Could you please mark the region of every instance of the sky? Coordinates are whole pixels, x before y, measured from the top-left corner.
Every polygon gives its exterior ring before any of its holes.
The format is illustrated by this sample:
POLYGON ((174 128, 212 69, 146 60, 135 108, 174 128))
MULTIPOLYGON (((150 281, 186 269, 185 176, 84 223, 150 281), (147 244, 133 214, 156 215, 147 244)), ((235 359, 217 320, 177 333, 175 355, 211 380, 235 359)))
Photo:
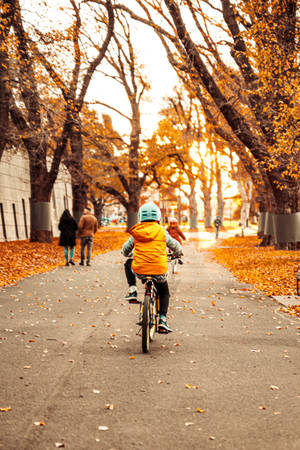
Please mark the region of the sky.
MULTIPOLYGON (((150 27, 130 19, 131 31, 135 49, 138 54, 138 61, 144 65, 144 72, 152 90, 148 92, 141 104, 141 121, 143 137, 150 137, 155 129, 160 118, 158 113, 164 105, 164 98, 172 95, 174 87, 178 82, 178 78, 174 70, 168 61, 166 53, 158 37, 150 27)), ((69 0, 56 0, 52 3, 47 0, 21 0, 21 4, 25 7, 28 21, 38 26, 41 30, 57 28, 65 29, 71 22, 73 14, 69 0)), ((90 102, 96 101, 108 104, 121 111, 126 115, 130 115, 129 101, 123 88, 117 83, 98 72, 91 83, 86 98, 90 102)), ((101 116, 102 112, 111 115, 114 127, 120 134, 130 133, 130 128, 127 120, 118 114, 103 106, 93 106, 101 116)), ((138 14, 145 16, 138 8, 135 0, 127 0, 123 3, 138 14)), ((91 27, 86 33, 91 33, 92 40, 97 40, 97 35, 91 27)), ((99 69, 105 69, 105 62, 102 62, 99 69)), ((163 19, 158 19, 158 24, 163 19)), ((163 27, 167 25, 162 22, 163 27)), ((98 44, 101 45, 101 39, 98 44)))
MULTIPOLYGON (((160 119, 159 112, 166 104, 164 98, 173 95, 175 85, 179 83, 177 75, 168 61, 165 50, 155 32, 149 27, 138 22, 130 21, 134 49, 137 51, 139 63, 144 64, 143 73, 151 87, 150 91, 146 93, 140 107, 141 117, 142 139, 149 138, 155 130, 160 119)), ((60 27, 64 29, 72 20, 69 0, 56 0, 52 3, 44 0, 21 0, 21 4, 27 8, 27 17, 29 22, 35 24, 43 30, 48 27, 49 31, 53 28, 60 27), (50 12, 48 8, 50 4, 50 12)), ((100 68, 91 83, 86 98, 87 103, 96 101, 110 105, 130 117, 130 105, 124 89, 120 84, 101 74, 101 70, 108 69, 102 61, 100 68)), ((126 140, 126 134, 128 137, 131 131, 129 121, 110 109, 99 105, 92 106, 98 113, 101 121, 101 114, 109 114, 112 119, 114 129, 126 140)), ((224 195, 230 196, 236 193, 235 183, 225 183, 224 195)), ((101 36, 91 28, 87 30, 96 41, 97 39, 101 36)), ((126 5, 130 5, 135 0, 126 0, 126 5)), ((99 38, 99 45, 103 43, 99 38)), ((199 185, 197 189, 199 195, 199 185)))
MULTIPOLYGON (((163 105, 163 97, 172 95, 173 88, 178 81, 177 75, 169 63, 164 49, 159 39, 151 28, 132 20, 131 22, 132 37, 139 62, 145 66, 143 71, 151 87, 151 91, 147 92, 141 104, 141 121, 143 137, 150 137, 157 126, 159 118, 158 114, 163 105)), ((72 17, 69 0, 56 0, 52 3, 44 0, 21 0, 21 5, 25 8, 26 14, 25 22, 36 24, 42 30, 54 28, 59 29, 61 21, 61 29, 65 29, 72 17)), ((117 83, 97 72, 90 86, 86 98, 88 102, 98 101, 110 105, 130 116, 129 102, 123 88, 117 83)), ((111 115, 114 128, 121 134, 131 133, 128 121, 118 114, 103 106, 94 105, 93 108, 98 112, 99 116, 103 113, 111 115)), ((126 0, 125 4, 132 7, 137 13, 135 0, 126 0)), ((105 63, 101 63, 100 70, 105 67, 105 63)))
MULTIPOLYGON (((139 62, 144 65, 143 72, 146 76, 147 81, 150 83, 151 89, 145 96, 147 100, 142 101, 141 106, 141 121, 143 133, 146 137, 150 137, 154 130, 156 129, 159 118, 158 114, 164 103, 163 98, 172 95, 174 87, 178 81, 178 77, 168 61, 165 51, 160 41, 153 31, 145 25, 134 26, 133 38, 138 54, 139 62)), ((124 91, 117 83, 103 77, 96 77, 91 86, 88 95, 89 99, 95 98, 104 103, 109 104, 120 110, 126 114, 130 113, 128 100, 124 91)), ((112 118, 114 126, 121 134, 130 131, 128 121, 117 114, 104 107, 99 107, 95 108, 100 114, 104 112, 110 114, 112 118)))
MULTIPOLYGON (((151 86, 151 92, 147 93, 148 101, 141 104, 141 113, 142 133, 149 138, 155 129, 160 118, 158 114, 160 110, 164 105, 164 98, 172 95, 174 90, 174 86, 179 83, 178 77, 169 62, 164 48, 160 40, 152 28, 134 20, 130 20, 130 24, 135 48, 139 56, 139 60, 145 67, 144 71, 151 86)), ((105 103, 108 103, 128 114, 128 100, 123 90, 118 88, 117 84, 102 77, 94 80, 89 93, 89 97, 94 97, 105 103)), ((130 132, 127 121, 123 119, 116 113, 110 112, 114 126, 119 132, 123 133, 130 132)), ((141 16, 145 17, 145 14, 137 9, 137 3, 133 0, 125 0, 124 4, 129 7, 131 6, 134 12, 141 16)), ((216 20, 215 11, 204 4, 201 5, 205 12, 216 20)), ((167 25, 165 21, 158 17, 156 22, 165 28, 167 25)), ((97 107, 100 114, 109 112, 107 108, 97 107)), ((225 38, 219 34, 218 30, 214 29, 216 39, 225 38)), ((186 15, 185 20, 190 20, 186 15)), ((200 37, 198 31, 196 36, 200 37)))

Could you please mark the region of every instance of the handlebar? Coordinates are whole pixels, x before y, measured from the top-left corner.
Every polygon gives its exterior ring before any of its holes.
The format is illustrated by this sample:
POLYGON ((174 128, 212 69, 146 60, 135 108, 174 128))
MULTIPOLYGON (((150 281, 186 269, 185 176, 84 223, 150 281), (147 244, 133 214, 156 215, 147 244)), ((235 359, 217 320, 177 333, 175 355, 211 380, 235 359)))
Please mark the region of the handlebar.
POLYGON ((178 256, 176 256, 172 253, 171 253, 166 256, 168 256, 168 260, 171 261, 176 259, 180 260, 178 259, 182 259, 180 258, 185 255, 182 254, 178 256))
POLYGON ((133 258, 133 252, 132 252, 128 255, 124 255, 123 251, 122 253, 121 251, 122 256, 123 256, 127 258, 133 258))

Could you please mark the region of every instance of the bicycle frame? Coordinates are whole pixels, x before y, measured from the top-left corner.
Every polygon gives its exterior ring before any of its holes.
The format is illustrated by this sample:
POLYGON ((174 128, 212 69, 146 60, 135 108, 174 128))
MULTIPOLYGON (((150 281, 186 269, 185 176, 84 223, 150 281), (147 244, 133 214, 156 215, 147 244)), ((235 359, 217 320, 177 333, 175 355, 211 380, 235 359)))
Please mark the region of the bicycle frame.
POLYGON ((158 322, 159 300, 158 294, 154 284, 153 278, 150 276, 143 278, 142 281, 145 286, 145 290, 144 299, 140 306, 140 311, 142 334, 142 349, 145 354, 149 351, 150 342, 153 340, 155 331, 158 331, 158 322))
POLYGON ((172 269, 172 274, 178 273, 177 272, 177 268, 178 258, 173 256, 172 252, 171 254, 168 254, 168 262, 171 263, 172 269))

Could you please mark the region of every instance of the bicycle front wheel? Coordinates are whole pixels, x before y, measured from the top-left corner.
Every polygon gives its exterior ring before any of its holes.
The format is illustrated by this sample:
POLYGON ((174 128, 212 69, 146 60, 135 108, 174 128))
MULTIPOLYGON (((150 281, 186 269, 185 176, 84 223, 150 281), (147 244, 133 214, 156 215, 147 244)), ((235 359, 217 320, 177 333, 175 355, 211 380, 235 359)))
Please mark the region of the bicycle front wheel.
POLYGON ((158 316, 156 308, 156 303, 157 301, 155 295, 154 297, 154 301, 153 299, 150 303, 150 322, 149 326, 150 330, 149 329, 150 337, 150 342, 152 342, 154 338, 155 331, 157 331, 158 326, 157 324, 158 320, 158 316))
POLYGON ((177 259, 174 259, 173 263, 172 272, 173 274, 177 273, 177 259))
POLYGON ((143 307, 142 318, 142 349, 145 354, 149 351, 150 341, 150 299, 149 295, 145 295, 143 307))

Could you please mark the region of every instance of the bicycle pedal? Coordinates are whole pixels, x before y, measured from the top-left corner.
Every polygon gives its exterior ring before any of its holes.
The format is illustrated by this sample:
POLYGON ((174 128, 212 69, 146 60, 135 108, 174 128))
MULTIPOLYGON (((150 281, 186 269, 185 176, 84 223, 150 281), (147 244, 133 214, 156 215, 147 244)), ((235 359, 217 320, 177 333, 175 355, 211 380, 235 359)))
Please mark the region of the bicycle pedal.
POLYGON ((158 328, 158 333, 161 334, 167 334, 170 332, 166 330, 167 329, 162 328, 158 328))
POLYGON ((141 304, 141 301, 135 300, 136 299, 133 299, 129 300, 129 303, 132 304, 141 304))

